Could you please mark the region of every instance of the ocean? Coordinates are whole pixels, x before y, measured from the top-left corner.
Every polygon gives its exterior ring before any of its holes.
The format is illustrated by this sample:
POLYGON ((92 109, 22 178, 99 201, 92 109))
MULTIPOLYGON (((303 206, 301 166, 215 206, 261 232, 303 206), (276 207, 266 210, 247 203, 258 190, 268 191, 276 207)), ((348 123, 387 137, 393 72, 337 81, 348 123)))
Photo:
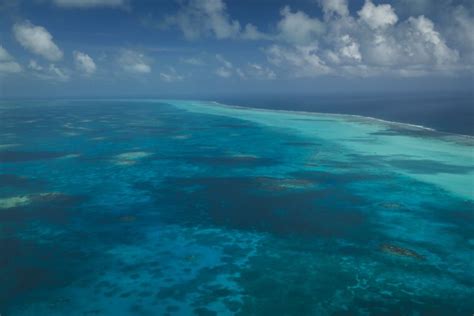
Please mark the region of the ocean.
POLYGON ((461 92, 457 91, 447 92, 441 91, 421 92, 416 92, 342 93, 328 93, 315 95, 309 94, 266 94, 248 95, 244 94, 234 95, 209 96, 208 98, 227 104, 232 104, 256 108, 276 109, 325 113, 332 113, 358 115, 377 118, 395 122, 399 122, 423 126, 442 132, 474 136, 474 94, 470 92, 461 92))
MULTIPOLYGON (((421 106, 406 114, 396 114, 391 109, 371 111, 377 102, 354 101, 360 109, 351 113, 343 101, 291 102, 282 99, 272 104, 249 97, 218 102, 186 100, 37 100, 0 102, 0 315, 398 315, 472 315, 474 274, 472 267, 474 248, 474 157, 472 127, 459 118, 457 125, 448 117, 445 102, 435 108, 444 110, 420 117, 421 106)), ((453 102, 473 115, 466 100, 453 102)))

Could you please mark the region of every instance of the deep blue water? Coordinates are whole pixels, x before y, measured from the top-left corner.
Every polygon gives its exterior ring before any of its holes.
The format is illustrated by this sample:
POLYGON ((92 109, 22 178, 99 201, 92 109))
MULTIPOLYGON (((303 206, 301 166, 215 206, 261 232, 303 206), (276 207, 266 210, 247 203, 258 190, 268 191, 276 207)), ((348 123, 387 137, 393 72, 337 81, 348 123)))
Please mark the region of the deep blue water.
POLYGON ((21 315, 375 315, 471 315, 474 310, 473 287, 474 216, 472 200, 460 197, 432 184, 407 175, 467 174, 473 168, 432 162, 412 163, 406 153, 389 162, 407 172, 397 173, 376 154, 359 155, 348 151, 342 145, 321 137, 309 138, 281 127, 259 124, 247 119, 186 111, 167 102, 125 101, 44 101, 1 102, 0 194, 0 312, 2 316, 21 315))
POLYGON ((381 94, 367 93, 338 94, 332 93, 316 95, 307 95, 303 94, 293 95, 284 94, 262 95, 251 95, 223 96, 214 98, 223 103, 260 108, 329 113, 351 114, 372 117, 392 121, 424 126, 444 132, 467 135, 474 135, 474 94, 470 92, 434 92, 424 93, 408 92, 406 93, 385 93, 381 94))

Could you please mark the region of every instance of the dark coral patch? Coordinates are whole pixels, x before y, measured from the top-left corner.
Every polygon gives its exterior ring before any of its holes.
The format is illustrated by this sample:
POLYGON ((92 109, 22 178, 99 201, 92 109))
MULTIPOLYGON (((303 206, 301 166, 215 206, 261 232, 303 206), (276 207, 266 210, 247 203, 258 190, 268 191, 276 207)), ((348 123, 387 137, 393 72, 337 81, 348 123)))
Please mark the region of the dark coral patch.
POLYGON ((136 221, 136 217, 132 215, 125 215, 121 216, 117 219, 121 222, 128 223, 136 221))
POLYGON ((31 201, 30 205, 14 207, 2 210, 0 213, 0 221, 7 223, 26 224, 34 220, 54 224, 66 224, 71 218, 73 208, 78 206, 86 200, 87 196, 71 195, 53 192, 51 193, 37 194, 30 197, 31 201))
POLYGON ((86 257, 85 253, 77 249, 68 249, 66 245, 58 244, 53 246, 38 244, 32 241, 10 238, 0 238, 0 278, 0 309, 6 311, 5 304, 13 302, 17 300, 23 300, 34 293, 39 298, 48 299, 48 291, 63 287, 71 283, 76 277, 78 273, 82 273, 80 266, 86 257))
POLYGON ((380 246, 381 251, 390 254, 405 257, 410 257, 415 259, 420 260, 424 259, 424 257, 416 252, 410 249, 405 248, 390 244, 384 244, 380 246))
POLYGON ((186 162, 192 164, 203 164, 208 165, 213 167, 217 166, 232 167, 249 167, 270 166, 275 165, 280 163, 277 159, 271 158, 257 157, 248 155, 224 156, 188 156, 176 157, 170 157, 170 159, 178 159, 186 162))
POLYGON ((216 312, 211 310, 204 307, 200 307, 195 309, 194 310, 195 315, 200 316, 214 316, 218 314, 216 312))
MULTIPOLYGON (((151 192, 161 206, 169 204, 170 208, 163 208, 162 215, 166 220, 192 224, 198 223, 216 225, 252 231, 256 230, 270 232, 278 234, 289 234, 313 236, 356 236, 359 229, 366 229, 365 216, 361 208, 366 205, 364 199, 356 195, 344 186, 335 186, 328 182, 329 186, 318 188, 312 188, 307 181, 286 182, 281 180, 275 180, 277 184, 293 186, 297 189, 280 191, 276 195, 274 190, 262 186, 262 178, 256 177, 242 177, 240 178, 177 178, 169 179, 158 189, 151 192), (303 184, 303 188, 297 188, 303 184)), ((339 184, 345 182, 334 177, 333 182, 339 184)))

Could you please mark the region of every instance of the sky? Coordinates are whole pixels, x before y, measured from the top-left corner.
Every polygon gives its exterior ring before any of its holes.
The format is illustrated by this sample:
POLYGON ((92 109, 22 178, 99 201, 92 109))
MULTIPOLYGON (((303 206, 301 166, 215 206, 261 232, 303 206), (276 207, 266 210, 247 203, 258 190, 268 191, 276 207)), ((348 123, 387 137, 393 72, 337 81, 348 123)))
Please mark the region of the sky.
POLYGON ((212 95, 221 93, 240 94, 265 93, 337 93, 393 91, 472 91, 474 68, 474 1, 430 0, 171 0, 0 0, 0 97, 152 97, 212 95))

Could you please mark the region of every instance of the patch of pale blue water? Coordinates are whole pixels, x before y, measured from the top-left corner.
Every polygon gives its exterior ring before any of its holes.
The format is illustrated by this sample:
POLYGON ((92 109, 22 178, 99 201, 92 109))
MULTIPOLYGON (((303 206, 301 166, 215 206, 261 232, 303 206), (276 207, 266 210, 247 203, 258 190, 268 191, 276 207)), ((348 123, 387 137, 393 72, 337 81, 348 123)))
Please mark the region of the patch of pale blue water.
POLYGON ((386 128, 376 123, 330 116, 320 117, 233 109, 195 102, 89 101, 24 102, 0 107, 1 131, 6 140, 0 150, 0 313, 7 315, 264 315, 387 314, 460 314, 472 312, 471 299, 474 282, 471 266, 474 243, 472 202, 454 186, 439 185, 434 179, 472 179, 467 153, 473 149, 464 142, 454 142, 431 135, 380 133, 386 128), (413 156, 430 160, 420 164, 411 163, 413 156))

